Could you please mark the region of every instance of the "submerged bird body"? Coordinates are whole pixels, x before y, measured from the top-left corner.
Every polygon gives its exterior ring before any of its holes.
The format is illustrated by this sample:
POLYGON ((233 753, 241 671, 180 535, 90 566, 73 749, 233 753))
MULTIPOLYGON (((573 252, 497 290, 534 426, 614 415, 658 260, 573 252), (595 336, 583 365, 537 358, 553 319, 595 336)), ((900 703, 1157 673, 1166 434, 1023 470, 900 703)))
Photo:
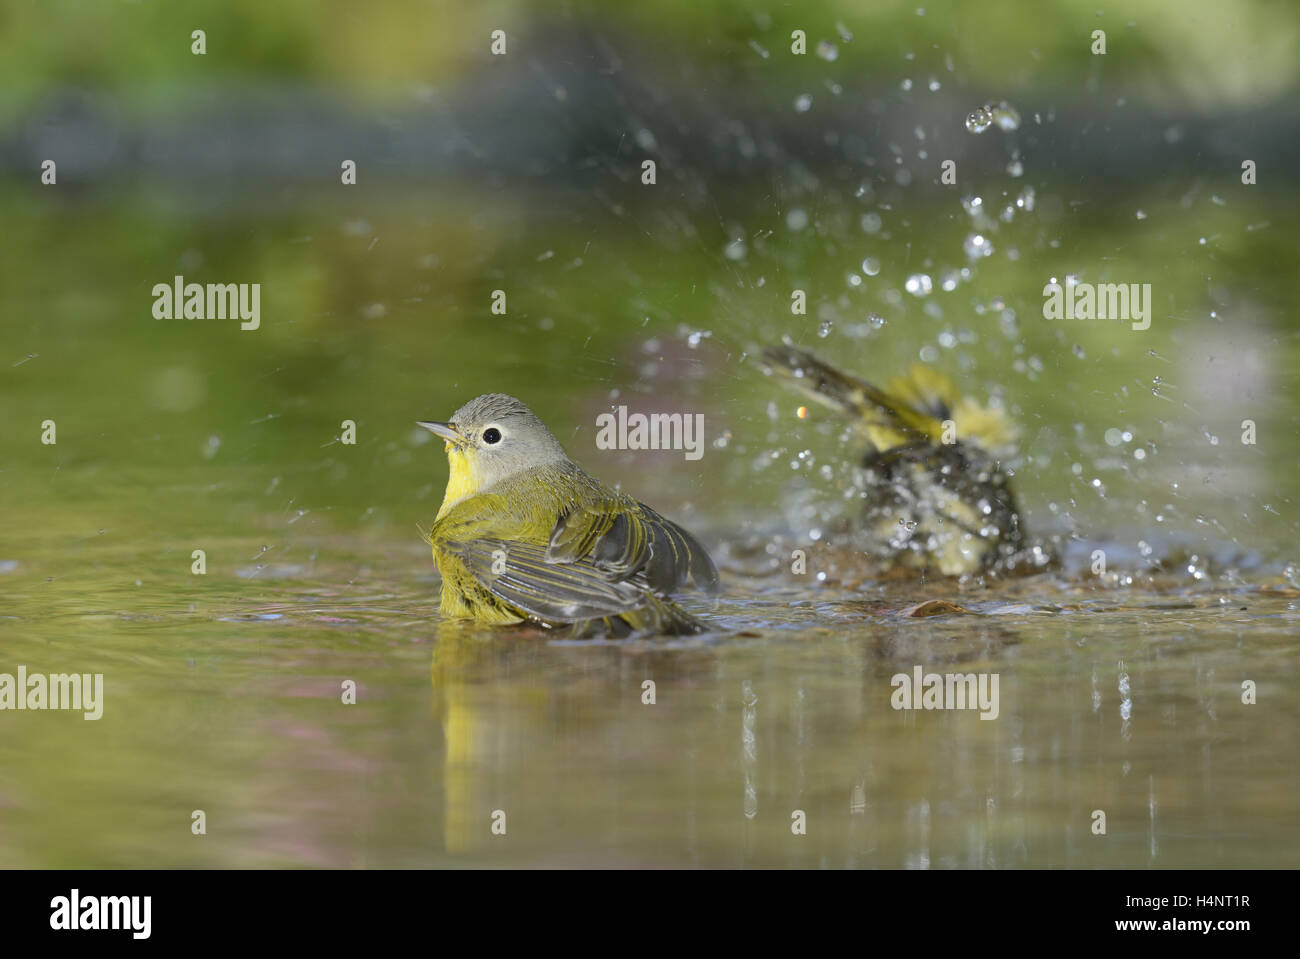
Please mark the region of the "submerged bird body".
POLYGON ((986 570, 1012 562, 1024 543, 1015 497, 998 456, 1015 442, 1014 426, 998 408, 986 407, 958 395, 950 380, 940 372, 918 364, 880 389, 788 344, 764 351, 768 371, 851 418, 869 443, 862 464, 865 531, 857 538, 865 552, 892 565, 932 568, 941 574, 957 576, 986 570))
POLYGON ((503 394, 487 394, 468 403, 447 423, 420 424, 445 439, 451 472, 444 500, 428 538, 442 578, 441 612, 445 616, 498 625, 528 622, 545 627, 574 626, 580 633, 699 632, 703 626, 667 595, 691 579, 704 590, 717 590, 717 573, 706 552, 690 534, 630 496, 606 487, 571 461, 549 430, 519 401, 503 394))

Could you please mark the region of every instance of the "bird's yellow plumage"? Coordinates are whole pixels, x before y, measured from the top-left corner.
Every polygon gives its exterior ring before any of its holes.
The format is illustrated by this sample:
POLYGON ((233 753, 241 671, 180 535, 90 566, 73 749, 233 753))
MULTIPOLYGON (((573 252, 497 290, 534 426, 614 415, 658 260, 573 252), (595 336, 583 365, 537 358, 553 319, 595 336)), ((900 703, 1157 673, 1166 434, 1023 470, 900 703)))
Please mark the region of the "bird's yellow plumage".
POLYGON ((467 453, 458 449, 449 441, 445 445, 449 463, 449 477, 443 500, 436 519, 441 519, 449 509, 465 498, 478 492, 482 486, 482 476, 475 470, 473 462, 467 453))

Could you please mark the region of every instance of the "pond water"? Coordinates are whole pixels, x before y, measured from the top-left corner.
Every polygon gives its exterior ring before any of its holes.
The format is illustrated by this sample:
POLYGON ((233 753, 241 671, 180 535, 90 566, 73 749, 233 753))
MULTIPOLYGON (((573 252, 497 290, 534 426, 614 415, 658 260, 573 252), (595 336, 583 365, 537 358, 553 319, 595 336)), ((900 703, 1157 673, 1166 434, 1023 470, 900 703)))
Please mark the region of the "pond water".
POLYGON ((39 526, 28 544, 8 542, 2 626, 7 668, 104 674, 103 717, 88 722, 75 712, 7 712, 0 747, 0 859, 14 866, 854 866, 1294 866, 1297 778, 1293 755, 1299 590, 1283 576, 1152 574, 1127 587, 1060 570, 987 585, 874 580, 845 557, 809 552, 810 577, 760 571, 753 541, 707 535, 725 575, 719 602, 687 601, 716 631, 694 638, 572 642, 529 629, 486 630, 438 620, 436 577, 419 535, 388 539, 327 529, 294 536, 293 512, 253 513, 199 482, 168 489, 163 476, 129 490, 104 477, 97 498, 67 500, 87 529, 39 526), (894 710, 894 675, 923 672, 998 674, 997 714, 986 722, 978 710, 894 710), (169 530, 182 510, 225 531, 206 536, 208 574, 193 576, 189 550, 169 530), (105 502, 135 504, 149 524, 109 517, 105 502), (231 534, 232 520, 263 526, 256 536, 231 534), (195 809, 205 813, 206 835, 190 833, 195 809), (1242 704, 1245 680, 1256 684, 1256 705, 1242 704), (1093 834, 1096 809, 1105 812, 1105 836, 1093 834), (355 705, 343 702, 346 681, 355 683, 355 705), (807 834, 791 832, 801 810, 807 834))

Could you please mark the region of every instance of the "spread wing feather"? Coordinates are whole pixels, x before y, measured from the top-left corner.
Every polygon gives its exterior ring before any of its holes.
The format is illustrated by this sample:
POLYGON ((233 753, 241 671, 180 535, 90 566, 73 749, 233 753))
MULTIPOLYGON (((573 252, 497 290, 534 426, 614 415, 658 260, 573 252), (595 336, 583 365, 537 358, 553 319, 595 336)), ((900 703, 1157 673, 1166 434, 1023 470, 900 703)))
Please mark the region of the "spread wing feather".
POLYGON ((933 416, 910 405, 905 397, 895 397, 864 380, 834 367, 812 354, 788 344, 764 349, 763 360, 769 372, 830 407, 855 419, 868 433, 874 445, 879 449, 936 435, 940 424, 933 416))
POLYGON ((959 394, 951 380, 939 370, 915 363, 905 373, 892 377, 883 390, 787 342, 764 350, 762 358, 770 374, 855 420, 878 452, 916 442, 943 443, 944 422, 951 419, 961 440, 995 451, 1010 448, 1016 439, 1015 427, 999 407, 983 405, 959 394))

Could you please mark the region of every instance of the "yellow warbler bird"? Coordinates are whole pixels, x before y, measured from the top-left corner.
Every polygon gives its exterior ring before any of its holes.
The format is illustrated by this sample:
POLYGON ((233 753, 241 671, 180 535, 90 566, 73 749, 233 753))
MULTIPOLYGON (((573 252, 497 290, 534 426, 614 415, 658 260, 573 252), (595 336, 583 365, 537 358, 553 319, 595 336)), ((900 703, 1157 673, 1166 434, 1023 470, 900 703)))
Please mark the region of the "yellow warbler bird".
POLYGON ((1047 560, 1041 549, 1022 554, 1024 540, 1015 498, 1000 458, 1012 450, 1017 431, 1000 408, 984 406, 959 394, 947 375, 918 363, 889 381, 883 390, 788 343, 766 349, 762 358, 768 372, 848 417, 866 438, 869 447, 862 460, 866 527, 864 551, 882 560, 902 566, 929 568, 944 575, 960 576, 994 568, 1041 565, 1047 560))
POLYGON ((707 553, 689 533, 630 496, 607 487, 571 461, 554 435, 521 401, 503 394, 484 394, 466 404, 447 422, 418 423, 444 440, 450 469, 444 500, 427 538, 442 576, 441 613, 447 617, 501 625, 526 622, 545 627, 573 626, 578 634, 687 633, 703 631, 703 625, 668 597, 690 577, 698 587, 716 593, 719 575, 707 553))

